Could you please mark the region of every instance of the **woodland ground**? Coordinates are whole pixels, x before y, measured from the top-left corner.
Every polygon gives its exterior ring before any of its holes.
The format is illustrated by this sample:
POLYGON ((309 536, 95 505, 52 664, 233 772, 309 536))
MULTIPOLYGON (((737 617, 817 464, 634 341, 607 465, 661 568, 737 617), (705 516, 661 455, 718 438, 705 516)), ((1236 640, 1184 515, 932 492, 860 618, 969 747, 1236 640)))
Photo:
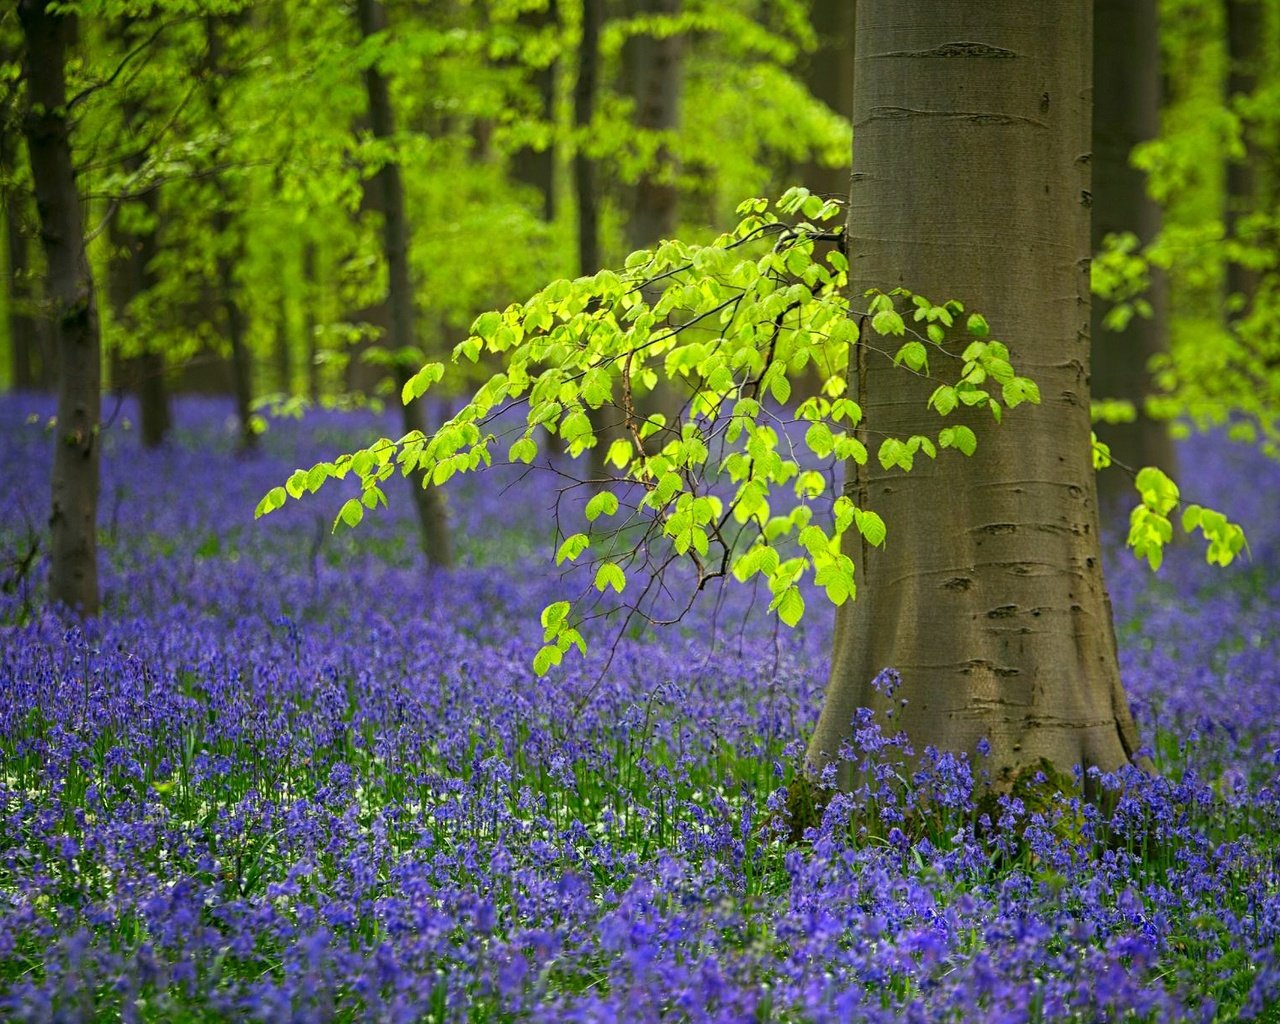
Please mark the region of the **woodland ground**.
POLYGON ((371 415, 324 413, 272 424, 258 457, 238 459, 223 403, 183 400, 172 446, 146 453, 126 425, 131 408, 106 406, 101 514, 104 614, 80 628, 39 611, 40 569, 24 574, 22 557, 48 515, 49 400, 11 394, 0 402, 0 1017, 15 1021, 141 1020, 1112 1021, 1280 1019, 1280 466, 1207 437, 1183 445, 1183 487, 1246 525, 1254 559, 1216 571, 1191 547, 1172 551, 1158 578, 1120 550, 1107 557, 1127 688, 1161 774, 1107 780, 1113 812, 1033 786, 1019 796, 972 803, 970 766, 947 756, 904 779, 891 723, 861 723, 851 756, 878 764, 867 792, 833 799, 821 824, 793 843, 774 826, 824 687, 830 614, 815 597, 800 629, 778 633, 748 591, 703 604, 677 628, 629 631, 598 684, 607 641, 540 680, 531 673, 539 608, 566 591, 550 571, 549 483, 496 473, 449 491, 462 567, 446 575, 423 571, 404 494, 353 533, 328 534, 336 494, 301 502, 255 524, 254 503, 293 470, 368 440, 371 415))

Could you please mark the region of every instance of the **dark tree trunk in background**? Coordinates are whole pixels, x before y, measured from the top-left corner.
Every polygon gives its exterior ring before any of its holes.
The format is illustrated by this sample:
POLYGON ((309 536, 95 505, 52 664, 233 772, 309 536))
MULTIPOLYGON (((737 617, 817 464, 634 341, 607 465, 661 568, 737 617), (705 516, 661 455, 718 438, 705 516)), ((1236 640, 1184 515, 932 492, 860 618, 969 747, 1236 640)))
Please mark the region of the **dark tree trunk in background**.
POLYGON ((582 0, 582 28, 578 57, 578 72, 574 90, 574 119, 578 142, 574 158, 574 189, 577 211, 577 246, 579 274, 595 274, 601 267, 599 233, 599 199, 595 161, 585 149, 594 114, 599 75, 599 40, 601 25, 601 0, 582 0))
MULTIPOLYGON (((4 208, 0 212, 5 222, 7 314, 12 386, 18 390, 51 389, 56 381, 56 361, 51 340, 44 321, 34 315, 36 300, 29 254, 29 211, 28 191, 17 184, 17 167, 21 157, 18 137, 4 129, 0 134, 0 198, 4 208)), ((10 109, 0 110, 0 124, 18 124, 21 114, 10 109)), ((16 61, 20 55, 0 45, 0 62, 16 61)), ((16 104, 16 94, 10 93, 7 101, 16 104)))
MULTIPOLYGON (((118 367, 121 379, 113 381, 113 385, 133 391, 138 398, 141 435, 145 447, 161 446, 172 424, 166 381, 164 354, 154 350, 141 334, 135 303, 159 284, 152 264, 157 254, 156 233, 159 214, 158 191, 147 188, 137 201, 143 208, 146 222, 142 231, 136 233, 121 227, 121 211, 111 221, 111 234, 116 254, 110 273, 111 297, 117 323, 130 337, 124 353, 113 353, 113 366, 118 367)), ((142 112, 131 104, 124 114, 127 131, 141 124, 142 112)), ((125 168, 132 175, 143 166, 144 155, 134 151, 125 158, 125 168)))
POLYGON ((13 387, 20 390, 48 390, 56 384, 56 354, 45 321, 33 314, 37 301, 29 255, 29 239, 24 229, 19 189, 10 187, 4 191, 7 255, 7 283, 8 295, 7 312, 13 387))
POLYGON ((49 10, 45 0, 20 0, 18 13, 26 45, 27 108, 23 127, 29 153, 47 269, 46 293, 51 309, 59 358, 57 429, 54 434, 51 516, 50 599, 89 617, 97 613, 99 602, 96 545, 96 524, 99 487, 100 432, 101 342, 91 272, 85 249, 80 203, 74 171, 66 109, 65 56, 65 19, 49 10))
POLYGON ((285 315, 285 311, 281 308, 280 319, 277 324, 274 340, 275 369, 279 391, 286 396, 292 395, 293 362, 287 321, 285 315))
MULTIPOLYGON (((1161 229, 1159 206, 1147 196, 1145 174, 1132 166, 1129 158, 1136 144, 1158 136, 1160 104, 1160 57, 1156 0, 1094 0, 1093 167, 1091 247, 1096 254, 1108 233, 1133 232, 1143 245, 1151 242, 1161 229)), ((1093 372, 1091 390, 1096 397, 1129 400, 1138 412, 1132 423, 1097 425, 1098 438, 1110 445, 1114 459, 1136 469, 1153 464, 1171 475, 1176 469, 1174 447, 1166 424, 1146 416, 1143 400, 1155 390, 1147 366, 1154 355, 1167 351, 1167 305, 1163 275, 1153 268, 1152 284, 1146 296, 1154 308, 1151 319, 1134 315, 1123 332, 1111 331, 1102 326, 1111 303, 1095 298, 1091 320, 1093 372)), ((1133 494, 1133 478, 1118 467, 1100 473, 1098 483, 1103 512, 1114 510, 1133 494)))
MULTIPOLYGON (((516 179, 535 187, 542 197, 541 219, 551 223, 555 217, 555 147, 552 142, 541 148, 524 147, 513 155, 512 170, 516 179)), ((535 69, 530 76, 538 97, 538 118, 544 122, 553 122, 555 117, 555 62, 551 61, 546 67, 535 69)), ((538 31, 553 28, 557 23, 558 14, 555 0, 547 0, 543 9, 522 14, 520 20, 529 30, 538 31)))
MULTIPOLYGON (((577 249, 579 275, 592 275, 601 269, 599 214, 600 203, 596 162, 586 149, 594 113, 599 80, 601 13, 602 0, 583 0, 581 35, 579 44, 577 76, 574 89, 574 117, 577 139, 573 168, 575 201, 577 214, 577 249)), ((598 443, 590 450, 589 473, 594 480, 607 479, 608 469, 605 459, 609 446, 617 433, 617 417, 610 415, 610 405, 596 409, 588 408, 588 416, 598 443)))
MULTIPOLYGON (((852 118, 853 93, 854 43, 856 4, 850 0, 814 0, 812 11, 813 26, 818 39, 818 48, 809 56, 806 83, 814 96, 848 121, 852 118)), ((849 192, 849 167, 834 168, 811 162, 802 169, 802 183, 815 193, 843 199, 849 192)))
MULTIPOLYGON (((1067 0, 1029 4, 1016 0, 859 0, 856 49, 855 147, 848 229, 851 300, 861 308, 865 288, 905 286, 938 302, 953 297, 987 316, 994 336, 1006 341, 1020 370, 1038 382, 1044 405, 1016 409, 999 428, 984 409, 951 414, 974 429, 980 445, 972 460, 947 452, 917 460, 913 472, 882 471, 873 453, 866 467, 849 466, 847 489, 857 504, 881 513, 890 531, 882 549, 869 548, 850 530, 845 550, 858 566, 858 598, 838 609, 830 681, 808 757, 815 768, 836 758, 859 706, 883 712, 905 698, 894 719, 920 754, 928 746, 973 754, 983 737, 992 745, 987 767, 998 781, 1036 766, 1042 757, 1064 771, 1078 763, 1112 770, 1133 758, 1139 741, 1121 685, 1109 602, 1102 577, 1094 474, 1090 454, 1089 374, 1090 5, 1067 0), (871 682, 886 665, 900 669, 904 685, 891 702, 871 682)), ((871 435, 903 436, 938 429, 941 420, 925 406, 935 382, 904 371, 865 343, 856 346, 849 375, 871 435)))
POLYGON ((319 349, 314 308, 316 279, 315 248, 313 243, 306 243, 303 252, 304 305, 303 320, 307 357, 307 387, 308 395, 312 403, 319 402, 321 387, 320 376, 319 349))
MULTIPOLYGON (((631 38, 627 45, 637 128, 646 133, 670 133, 678 130, 683 79, 684 37, 677 33, 662 37, 641 33, 631 38)), ((648 247, 660 240, 674 236, 676 230, 678 198, 676 157, 665 143, 659 143, 652 163, 642 174, 634 190, 627 232, 628 245, 632 251, 648 247)), ((681 0, 633 0, 632 13, 638 16, 677 16, 682 12, 681 0)))
MULTIPOLYGON (((248 345, 248 321, 241 303, 235 269, 242 253, 242 241, 232 213, 232 193, 223 173, 215 173, 213 181, 216 198, 212 219, 216 250, 215 265, 217 284, 231 356, 232 387, 240 435, 239 444, 242 453, 256 450, 258 439, 252 427, 253 381, 252 357, 248 345)), ((229 73, 222 60, 223 50, 218 18, 211 16, 206 19, 207 65, 209 101, 215 124, 222 130, 223 90, 229 73)), ((215 163, 221 159, 215 153, 215 163)))
MULTIPOLYGON (((386 341, 397 359, 397 393, 411 374, 403 365, 403 351, 415 344, 415 304, 408 259, 409 237, 404 207, 404 193, 398 163, 389 158, 367 186, 376 189, 377 207, 382 211, 384 255, 388 269, 389 328, 386 341)), ((429 565, 448 568, 453 563, 445 510, 440 493, 425 476, 417 475, 413 489, 423 550, 429 565)), ((375 64, 365 70, 370 122, 374 136, 382 141, 394 139, 395 128, 386 79, 375 64)), ((357 0, 357 13, 362 36, 366 39, 385 29, 385 19, 379 0, 357 0)), ((403 406, 403 423, 406 433, 415 430, 428 433, 420 400, 403 406)))
MULTIPOLYGON (((1228 99, 1252 95, 1256 89, 1262 56, 1261 45, 1265 30, 1264 5, 1260 0, 1227 0, 1226 6, 1229 56, 1228 99)), ((1227 163, 1226 229, 1229 238, 1238 235, 1240 219, 1257 208, 1258 167, 1261 155, 1251 133, 1246 129, 1244 157, 1227 163)), ((1226 293, 1234 305, 1234 319, 1249 309, 1258 285, 1258 272, 1233 260, 1227 263, 1226 293)))

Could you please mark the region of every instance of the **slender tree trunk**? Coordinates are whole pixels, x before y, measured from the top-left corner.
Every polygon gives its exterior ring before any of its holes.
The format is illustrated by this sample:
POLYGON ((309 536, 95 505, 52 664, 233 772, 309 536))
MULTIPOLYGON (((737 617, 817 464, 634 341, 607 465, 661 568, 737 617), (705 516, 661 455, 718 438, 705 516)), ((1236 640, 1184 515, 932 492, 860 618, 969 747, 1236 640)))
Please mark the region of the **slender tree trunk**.
MULTIPOLYGON (((1094 0, 1093 167, 1091 247, 1097 254, 1108 234, 1132 231, 1144 245, 1154 239, 1161 227, 1160 208, 1146 193, 1145 175, 1129 163, 1134 146, 1159 135, 1160 63, 1156 0, 1094 0)), ((1116 332, 1103 327, 1109 303, 1095 299, 1091 320, 1093 373, 1092 390, 1098 397, 1129 400, 1138 412, 1132 423, 1100 425, 1097 432, 1118 461, 1136 469, 1153 464, 1171 474, 1176 471, 1174 447, 1166 424, 1146 416, 1143 402, 1155 390, 1148 367, 1152 357, 1167 351, 1167 306, 1164 276, 1153 268, 1152 284, 1146 296, 1153 308, 1152 318, 1132 317, 1124 331, 1116 332)), ((1101 473, 1098 483, 1103 510, 1114 509, 1133 491, 1132 477, 1118 468, 1101 473)))
POLYGON ((5 211, 7 251, 7 278, 8 294, 7 311, 13 387, 20 390, 47 389, 53 385, 56 377, 55 362, 44 323, 31 313, 36 302, 32 287, 32 272, 28 249, 28 238, 23 228, 16 188, 8 188, 5 192, 5 211))
MULTIPOLYGON (((555 189, 555 147, 552 142, 539 149, 531 146, 520 149, 513 155, 512 168, 516 179, 535 187, 542 197, 542 219, 550 223, 556 216, 555 189)), ((555 115, 555 61, 545 67, 534 69, 530 75, 539 100, 539 117, 546 122, 553 122, 555 115)), ((546 0, 546 7, 525 13, 520 20, 532 32, 555 27, 558 15, 556 0, 546 0)))
MULTIPOLYGON (((574 90, 574 119, 577 137, 577 146, 574 157, 574 190, 577 213, 577 244, 579 273, 584 276, 596 273, 601 267, 599 227, 599 195, 596 162, 586 149, 594 116, 600 61, 601 0, 583 0, 581 34, 579 43, 577 77, 574 90)), ((606 456, 612 440, 618 435, 616 417, 610 415, 610 406, 606 405, 598 409, 587 408, 588 416, 598 443, 590 450, 589 471, 593 479, 604 480, 608 475, 606 456)))
MULTIPOLYGON (((252 356, 248 346, 248 321, 241 303, 234 270, 242 252, 242 240, 231 233, 239 231, 232 216, 232 196, 224 177, 219 173, 212 178, 217 201, 211 217, 216 249, 215 266, 220 304, 223 310, 231 357, 232 388, 240 434, 239 445, 241 452, 251 452, 257 448, 258 438, 252 427, 253 375, 252 356)), ((223 48, 217 17, 210 16, 205 20, 209 101, 215 123, 222 127, 222 92, 228 72, 222 61, 223 48)))
MULTIPOLYGON (((130 336, 125 352, 116 351, 111 363, 120 369, 122 380, 112 382, 133 391, 138 397, 142 440, 145 446, 154 448, 163 444, 172 423, 166 383, 165 360, 163 354, 153 349, 143 335, 136 311, 137 300, 151 291, 158 283, 153 265, 157 252, 155 232, 159 214, 157 193, 154 189, 146 191, 138 201, 145 207, 147 229, 137 233, 121 228, 119 211, 111 223, 111 234, 118 254, 110 273, 111 295, 116 323, 130 336)), ((142 164, 141 154, 131 154, 125 161, 127 171, 135 174, 142 164)), ((131 108, 125 115, 126 123, 135 122, 141 115, 140 111, 131 108)))
MULTIPOLYGON (((1262 58, 1261 45, 1265 28, 1264 5, 1260 0, 1227 0, 1226 5, 1229 59, 1228 98, 1251 95, 1256 91, 1262 58)), ((1258 166, 1263 158, 1246 124, 1244 133, 1245 151, 1243 158, 1230 160, 1227 165, 1226 227, 1228 238, 1238 237, 1240 219, 1257 209, 1258 166)), ((1251 305, 1258 286, 1259 276, 1257 271, 1234 260, 1228 262, 1226 288, 1234 319, 1246 312, 1251 305)))
POLYGON ((66 109, 65 56, 65 19, 52 11, 45 0, 20 0, 18 13, 26 44, 27 108, 23 124, 30 160, 47 266, 47 288, 59 357, 58 414, 52 479, 50 589, 50 599, 89 617, 97 613, 99 602, 96 545, 97 499, 99 494, 101 343, 91 270, 85 250, 80 201, 76 184, 66 109))
MULTIPOLYGON (((836 759, 857 708, 893 709, 918 754, 927 746, 972 753, 984 737, 992 745, 988 766, 997 781, 1047 760, 1065 771, 1079 763, 1113 769, 1132 759, 1139 743, 1120 682, 1110 607, 1102 576, 1089 417, 1090 5, 1073 1, 859 0, 856 49, 855 154, 848 227, 851 299, 860 307, 864 288, 904 286, 938 301, 953 297, 984 313, 1025 374, 1038 381, 1044 405, 1012 411, 1001 428, 981 409, 951 414, 974 429, 980 444, 972 460, 945 451, 934 461, 920 457, 913 472, 882 471, 873 453, 867 467, 850 466, 848 489, 857 505, 880 512, 890 529, 882 550, 846 537, 846 551, 858 565, 858 599, 838 609, 831 677, 808 757, 815 768, 836 759), (891 702, 871 682, 886 665, 900 670, 903 683, 891 702)), ((869 432, 903 436, 938 429, 941 421, 925 407, 934 382, 894 367, 866 323, 849 372, 869 432)))
MULTIPOLYGON (((679 33, 661 37, 640 32, 629 43, 637 128, 646 133, 672 133, 678 129, 683 78, 684 38, 679 33)), ((637 250, 674 235, 676 231, 678 198, 676 157, 665 142, 658 142, 653 163, 645 170, 635 188, 627 235, 629 248, 637 250)), ((678 16, 681 12, 681 0, 635 0, 634 14, 642 16, 678 16)))
MULTIPOLYGON (((383 247, 388 269, 389 328, 387 342, 400 364, 403 351, 413 346, 415 337, 415 304, 408 259, 409 238, 404 206, 404 193, 398 163, 392 158, 385 162, 371 183, 376 188, 383 217, 383 247)), ((431 486, 426 476, 416 476, 414 490, 423 550, 429 565, 446 568, 452 564, 452 555, 443 503, 437 489, 431 486)), ((395 136, 394 119, 385 78, 374 64, 365 71, 371 128, 376 139, 389 140, 395 136)), ((379 0, 357 0, 357 13, 362 36, 366 39, 385 29, 385 19, 379 0)), ((427 430, 420 402, 411 402, 403 407, 404 431, 427 430)), ((400 386, 409 377, 402 367, 397 377, 400 386)))
POLYGON ((303 250, 304 307, 303 318, 307 356, 307 386, 309 398, 313 404, 319 401, 321 389, 318 339, 316 333, 316 317, 314 307, 316 296, 316 257, 314 244, 308 241, 303 250))
MULTIPOLYGON (((853 92, 854 41, 856 5, 852 0, 814 0, 811 10, 814 29, 818 39, 818 47, 809 57, 806 82, 811 93, 848 121, 852 116, 853 92)), ((849 193, 849 170, 848 166, 833 168, 811 161, 802 170, 804 184, 815 193, 842 198, 849 193)))
POLYGON ((286 396, 292 395, 293 362, 288 325, 283 305, 280 311, 280 319, 277 323, 274 340, 275 367, 278 389, 286 396))
POLYGON ((584 275, 598 272, 601 264, 599 236, 599 199, 595 161, 586 150, 586 143, 594 115, 600 64, 599 42, 601 23, 601 0, 583 0, 581 36, 578 55, 578 72, 574 90, 574 118, 578 141, 574 159, 574 187, 577 211, 577 242, 579 273, 584 275))

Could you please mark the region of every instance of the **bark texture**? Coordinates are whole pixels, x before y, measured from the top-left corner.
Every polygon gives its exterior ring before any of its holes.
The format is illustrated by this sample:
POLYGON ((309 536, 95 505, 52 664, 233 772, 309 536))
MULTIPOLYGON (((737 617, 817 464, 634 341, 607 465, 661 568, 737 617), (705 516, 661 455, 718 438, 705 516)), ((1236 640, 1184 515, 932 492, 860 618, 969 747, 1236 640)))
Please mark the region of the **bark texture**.
MULTIPOLYGON (((414 345, 416 312, 408 258, 409 237, 404 205, 404 192, 398 164, 393 160, 387 160, 369 185, 375 190, 376 206, 382 210, 384 255, 388 269, 388 298, 389 326, 386 343, 397 353, 414 345)), ((416 512, 419 520, 422 548, 429 564, 438 567, 448 567, 453 563, 444 505, 439 491, 419 474, 412 478, 416 512)), ((391 140, 395 133, 394 118, 385 77, 374 64, 365 71, 370 123, 375 138, 391 140)), ((362 36, 367 38, 385 29, 385 17, 379 0, 357 0, 357 13, 362 36)), ((427 432, 425 418, 419 400, 403 406, 403 425, 406 433, 416 430, 427 432)), ((402 368, 397 376, 397 394, 409 374, 402 368)))
MULTIPOLYGON (((1134 146, 1159 135, 1160 61, 1156 0, 1094 0, 1093 183, 1091 251, 1098 252, 1108 234, 1132 231, 1144 245, 1156 237, 1161 227, 1160 208, 1146 193, 1145 175, 1129 163, 1134 146)), ((1107 330, 1102 323, 1111 303, 1095 298, 1091 322, 1093 371, 1092 390, 1097 397, 1128 400, 1137 407, 1137 419, 1131 423, 1099 425, 1098 433, 1118 461, 1137 469, 1152 464, 1171 474, 1177 472, 1173 445, 1166 423, 1148 418, 1143 411, 1144 399, 1155 391, 1148 367, 1152 357, 1167 350, 1166 298, 1164 277, 1156 270, 1147 297, 1153 308, 1152 318, 1133 317, 1124 331, 1107 330)), ((1104 511, 1132 494, 1132 477, 1117 468, 1099 475, 1099 489, 1104 511)))
MULTIPOLYGON (((1047 760, 1065 770, 1078 763, 1112 769, 1130 760, 1139 744, 1119 676, 1110 608, 1101 570, 1095 483, 1089 448, 1089 247, 1091 19, 1089 5, 1063 0, 1038 4, 858 0, 854 164, 848 227, 852 295, 859 306, 864 288, 904 286, 938 301, 953 297, 984 313, 1022 372, 1038 381, 1044 405, 1017 409, 997 428, 986 410, 954 415, 974 428, 980 445, 972 460, 944 451, 935 462, 919 456, 914 472, 882 471, 873 454, 867 467, 850 467, 848 487, 856 503, 881 513, 890 530, 882 550, 847 541, 858 572, 858 597, 838 610, 831 677, 808 757, 815 768, 837 757, 858 706, 888 710, 871 681, 884 666, 899 669, 903 682, 895 717, 919 753, 926 745, 973 753, 983 737, 992 745, 987 767, 997 779, 1047 760)), ((881 341, 865 327, 850 373, 870 437, 935 432, 942 423, 925 405, 935 383, 892 366, 881 341)))
POLYGON ((44 0, 20 0, 18 12, 26 45, 27 108, 24 125, 47 268, 46 296, 51 308, 59 360, 57 428, 55 434, 50 524, 51 544, 49 599, 88 617, 97 613, 99 601, 96 549, 97 500, 99 495, 101 351, 99 323, 90 268, 85 251, 81 209, 74 171, 66 106, 65 57, 66 19, 52 12, 44 0))

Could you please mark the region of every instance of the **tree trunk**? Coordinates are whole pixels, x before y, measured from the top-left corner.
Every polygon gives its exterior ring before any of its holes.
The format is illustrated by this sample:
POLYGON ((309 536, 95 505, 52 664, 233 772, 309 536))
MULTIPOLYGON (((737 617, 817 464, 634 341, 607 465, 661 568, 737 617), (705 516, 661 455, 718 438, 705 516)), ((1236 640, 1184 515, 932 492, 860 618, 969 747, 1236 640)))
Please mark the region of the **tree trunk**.
POLYGON ((52 12, 44 0, 20 0, 18 12, 26 44, 27 108, 23 125, 30 160, 47 266, 47 297, 51 307, 59 362, 57 423, 52 480, 50 588, 50 599, 89 617, 97 613, 99 602, 96 545, 96 515, 99 489, 101 346, 91 269, 86 255, 79 196, 74 173, 66 106, 64 18, 52 12))
MULTIPOLYGON (((818 47, 808 58, 806 83, 811 93, 847 121, 852 117, 853 92, 854 42, 856 4, 850 0, 814 0, 812 7, 813 26, 818 39, 818 47)), ((815 193, 838 198, 847 196, 849 187, 849 170, 847 166, 832 168, 811 160, 802 168, 803 183, 815 193)))
MULTIPOLYGON (((148 188, 138 201, 145 207, 149 228, 137 234, 120 228, 120 210, 112 220, 111 233, 117 254, 110 273, 111 295, 116 322, 130 337, 123 354, 117 349, 111 365, 120 367, 122 380, 114 381, 112 385, 134 391, 139 403, 141 436, 145 446, 152 448, 162 445, 172 424, 167 388, 164 355, 151 348, 138 321, 135 302, 158 285, 153 265, 157 252, 155 231, 159 215, 157 190, 148 188)), ((142 165, 142 154, 132 154, 125 159, 126 170, 135 174, 142 165)), ((135 121, 142 113, 135 108, 125 111, 126 124, 135 121)))
MULTIPOLYGON (((215 266, 219 299, 223 310, 231 357, 232 388, 240 434, 239 445, 241 452, 251 452, 257 448, 258 438, 252 427, 253 376, 252 358, 247 341, 248 323, 240 299, 234 270, 242 249, 242 241, 237 237, 228 244, 233 232, 238 230, 231 213, 232 195, 223 175, 215 172, 213 179, 216 201, 212 216, 216 250, 215 266)), ((222 128, 222 92, 228 72, 222 61, 222 42, 216 17, 208 16, 205 23, 206 31, 209 102, 215 124, 222 128)), ((215 163, 221 158, 214 154, 215 163)))
MULTIPOLYGON (((515 178, 536 188, 542 197, 542 219, 548 222, 555 220, 555 147, 552 142, 539 149, 528 145, 517 151, 512 157, 512 170, 515 178)), ((539 118, 547 123, 555 120, 555 62, 551 61, 544 67, 534 69, 530 75, 539 100, 539 118)), ((530 31, 539 31, 556 26, 558 13, 555 0, 546 0, 546 7, 520 15, 520 22, 530 31)))
MULTIPOLYGON (((398 163, 388 158, 370 184, 379 191, 377 205, 383 213, 383 247, 388 269, 389 328, 386 342, 396 356, 399 367, 403 351, 413 346, 415 337, 415 305, 408 259, 409 236, 404 207, 404 194, 398 163)), ((426 477, 419 474, 413 477, 422 548, 429 565, 448 568, 453 563, 443 502, 426 477)), ((365 70, 371 129, 376 138, 389 141, 396 133, 386 80, 375 64, 365 70)), ((378 0, 357 0, 357 12, 362 36, 367 39, 386 28, 384 14, 378 0)), ((421 430, 426 433, 425 419, 418 402, 403 406, 403 425, 406 432, 421 430)), ((396 381, 402 385, 409 375, 402 367, 396 381)))
POLYGON ((314 404, 319 402, 321 390, 319 353, 319 345, 314 304, 316 300, 316 282, 317 276, 315 246, 313 242, 306 242, 303 251, 303 290, 304 301, 303 322, 306 341, 307 363, 307 388, 309 399, 314 404))
MULTIPOLYGON (((574 90, 574 120, 577 133, 577 146, 574 158, 574 189, 577 214, 577 245, 579 275, 592 275, 601 269, 599 226, 599 195, 596 162, 586 151, 586 141, 590 136, 598 87, 600 58, 601 0, 583 0, 581 34, 579 43, 577 77, 574 90)), ((615 416, 610 416, 610 406, 597 409, 588 408, 587 414, 598 443, 590 450, 588 470, 593 480, 606 480, 609 474, 606 456, 612 440, 619 435, 615 416)))
MULTIPOLYGON (((894 717, 919 754, 928 746, 973 754, 984 737, 992 748, 987 767, 998 780, 1047 760, 1065 771, 1079 763, 1113 769, 1132 759, 1139 743, 1119 677, 1110 603, 1102 579, 1095 484, 1089 445, 1089 244, 1091 19, 1089 5, 1063 0, 1041 3, 859 0, 857 25, 854 170, 849 213, 850 293, 857 308, 866 288, 905 286, 938 302, 954 296, 985 315, 1024 373, 1038 381, 1044 405, 1017 409, 1002 428, 982 409, 951 414, 974 428, 980 443, 972 461, 946 450, 934 461, 919 457, 913 472, 882 471, 873 453, 867 467, 850 466, 848 488, 856 504, 880 512, 890 529, 882 550, 845 537, 859 573, 859 597, 838 609, 830 681, 808 757, 814 768, 836 759, 859 706, 884 712, 904 698, 894 717), (900 670, 903 686, 890 702, 871 683, 884 666, 900 670)), ((906 435, 939 429, 940 420, 925 407, 934 382, 892 366, 866 325, 850 371, 870 434, 906 435)))
MULTIPOLYGON (((1228 102, 1239 96, 1252 96, 1257 87, 1259 68, 1262 58, 1260 43, 1264 37, 1264 4, 1259 0, 1227 0, 1226 7, 1229 57, 1228 102)), ((1239 221, 1257 208, 1257 171, 1261 156, 1247 124, 1244 129, 1245 154, 1242 158, 1229 161, 1227 165, 1226 227, 1228 239, 1238 237, 1239 221)), ((1226 288, 1233 319, 1243 315, 1250 307, 1258 285, 1259 272, 1233 260, 1228 262, 1226 288)))
POLYGON ((56 379, 56 359, 44 322, 32 314, 37 300, 34 294, 27 235, 23 228, 18 189, 11 187, 5 190, 5 211, 7 250, 7 281, 8 291, 7 312, 13 388, 20 390, 46 390, 54 386, 56 379))
MULTIPOLYGON (((26 229, 26 190, 19 187, 16 169, 20 156, 16 138, 6 132, 0 132, 0 178, 4 183, 0 196, 3 206, 6 241, 7 300, 6 305, 12 387, 19 390, 50 389, 56 381, 56 368, 52 345, 41 319, 34 315, 36 297, 33 292, 28 233, 26 229)), ((6 46, 0 49, 0 62, 15 61, 19 55, 6 46)), ((7 110, 0 110, 0 117, 16 123, 18 119, 7 110)))
MULTIPOLYGON (((1161 231, 1161 209, 1146 193, 1145 175, 1129 163, 1134 146, 1159 135, 1160 63, 1156 0, 1094 0, 1092 251, 1098 253, 1107 234, 1131 231, 1146 245, 1161 231)), ((1144 399, 1155 391, 1148 367, 1152 356, 1168 351, 1164 276, 1153 267, 1153 279, 1146 297, 1154 309, 1152 318, 1132 317, 1124 331, 1110 331, 1102 325, 1110 304, 1095 299, 1091 321, 1093 373, 1091 390, 1099 397, 1132 401, 1138 417, 1131 423, 1100 425, 1097 432, 1119 462, 1137 469, 1152 464, 1173 475, 1176 469, 1174 447, 1166 424, 1145 415, 1144 399)), ((1118 468, 1101 473, 1098 482, 1103 511, 1113 509, 1133 493, 1133 477, 1118 468)))
MULTIPOLYGON (((684 39, 679 33, 660 37, 640 32, 629 41, 629 53, 636 110, 636 128, 645 133, 672 133, 678 129, 683 73, 684 39)), ((633 250, 643 249, 675 234, 678 197, 676 157, 663 141, 657 145, 652 164, 644 170, 635 188, 627 233, 628 246, 633 250)), ((678 16, 681 12, 681 0, 635 0, 634 13, 638 16, 678 16)))

